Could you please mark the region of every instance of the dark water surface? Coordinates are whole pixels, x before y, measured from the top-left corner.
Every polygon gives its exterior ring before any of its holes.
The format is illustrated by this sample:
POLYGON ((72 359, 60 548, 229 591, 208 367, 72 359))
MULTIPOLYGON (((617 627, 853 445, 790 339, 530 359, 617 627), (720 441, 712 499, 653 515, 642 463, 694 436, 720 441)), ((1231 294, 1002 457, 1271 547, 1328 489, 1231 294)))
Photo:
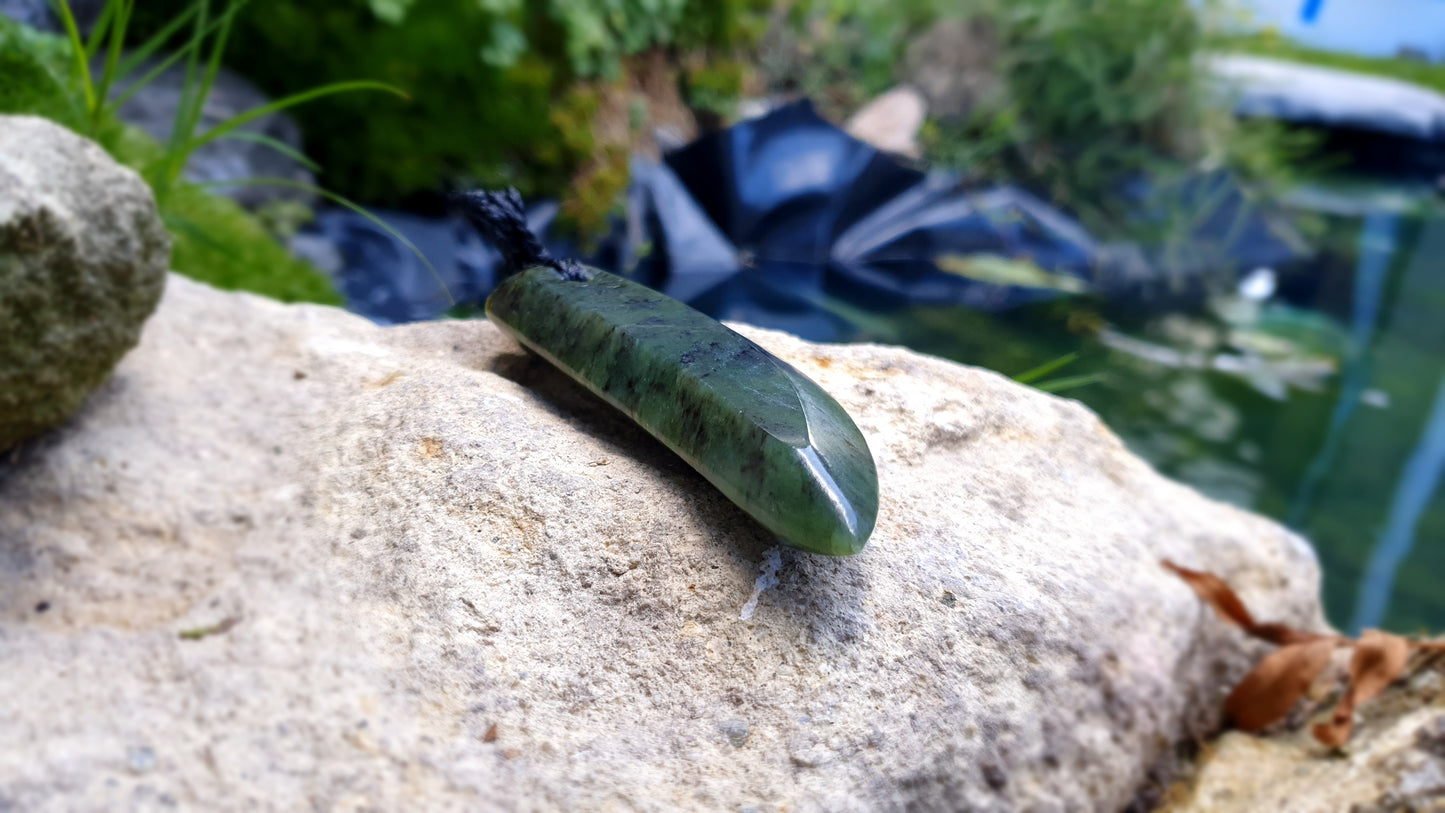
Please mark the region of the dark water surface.
POLYGON ((1264 299, 1227 295, 1180 301, 1171 312, 1151 303, 1058 302, 993 316, 960 309, 927 309, 883 316, 846 314, 864 327, 853 339, 900 343, 924 352, 1016 375, 1073 352, 1079 358, 1042 381, 1097 374, 1098 380, 1061 391, 1093 408, 1131 448, 1163 473, 1216 498, 1274 517, 1312 540, 1325 572, 1324 598, 1330 621, 1344 629, 1381 626, 1398 632, 1445 631, 1445 498, 1439 486, 1445 466, 1445 217, 1438 207, 1357 202, 1326 215, 1317 243, 1326 247, 1304 268, 1280 273, 1274 294, 1264 299))

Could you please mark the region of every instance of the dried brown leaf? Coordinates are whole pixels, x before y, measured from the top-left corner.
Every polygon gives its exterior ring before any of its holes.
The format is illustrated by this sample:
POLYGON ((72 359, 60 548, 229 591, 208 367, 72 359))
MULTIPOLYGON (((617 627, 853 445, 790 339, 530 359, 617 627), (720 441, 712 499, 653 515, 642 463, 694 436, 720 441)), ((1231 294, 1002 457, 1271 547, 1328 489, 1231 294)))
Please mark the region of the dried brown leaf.
POLYGON ((1271 622, 1257 625, 1248 631, 1253 636, 1281 646, 1328 639, 1337 641, 1341 640, 1334 636, 1300 630, 1283 624, 1271 622))
POLYGON ((1330 662, 1330 655, 1338 643, 1334 638, 1322 638, 1288 645, 1266 656, 1232 691, 1226 702, 1226 710, 1237 728, 1248 732, 1257 731, 1286 716, 1330 662))
POLYGON ((1354 710, 1357 705, 1373 698, 1401 676, 1407 663, 1411 645, 1409 641, 1400 636, 1372 629, 1365 630, 1356 644, 1350 667, 1348 688, 1333 713, 1330 721, 1316 725, 1313 730, 1316 739, 1327 746, 1338 748, 1347 741, 1352 731, 1354 710))
POLYGON ((1281 646, 1320 640, 1333 637, 1296 629, 1280 623, 1259 623, 1253 617, 1237 594, 1223 579, 1211 573, 1188 569, 1164 559, 1161 564, 1186 582, 1200 598, 1212 607, 1222 618, 1241 627, 1250 635, 1281 646))
POLYGON ((1161 564, 1186 582, 1200 598, 1212 607, 1224 619, 1238 625, 1247 630, 1252 630, 1258 626, 1242 601, 1223 579, 1211 573, 1184 568, 1168 560, 1163 560, 1161 564))

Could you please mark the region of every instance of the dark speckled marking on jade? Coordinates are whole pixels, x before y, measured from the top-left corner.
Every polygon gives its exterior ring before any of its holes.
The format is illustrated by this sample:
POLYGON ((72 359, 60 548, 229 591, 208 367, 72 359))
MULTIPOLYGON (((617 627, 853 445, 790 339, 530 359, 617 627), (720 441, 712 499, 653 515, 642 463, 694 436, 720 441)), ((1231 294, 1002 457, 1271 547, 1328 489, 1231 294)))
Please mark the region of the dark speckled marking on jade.
POLYGON ((821 554, 842 555, 860 552, 874 527, 878 504, 877 472, 863 436, 840 405, 815 383, 752 342, 710 318, 656 291, 598 270, 586 281, 564 281, 554 270, 538 266, 504 280, 485 304, 489 317, 517 339, 618 408, 677 453, 745 511, 794 547, 821 554))

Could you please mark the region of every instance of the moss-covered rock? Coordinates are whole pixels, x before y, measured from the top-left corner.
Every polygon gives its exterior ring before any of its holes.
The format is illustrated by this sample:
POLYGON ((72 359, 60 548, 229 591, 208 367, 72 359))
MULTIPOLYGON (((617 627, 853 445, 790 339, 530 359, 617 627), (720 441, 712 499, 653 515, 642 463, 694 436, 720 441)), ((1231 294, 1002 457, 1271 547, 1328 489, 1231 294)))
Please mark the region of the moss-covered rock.
POLYGON ((170 252, 170 238, 159 218, 151 191, 139 176, 115 163, 100 147, 44 119, 27 116, 0 116, 0 448, 5 448, 64 421, 107 378, 115 364, 138 340, 142 324, 154 309, 162 291, 170 252))

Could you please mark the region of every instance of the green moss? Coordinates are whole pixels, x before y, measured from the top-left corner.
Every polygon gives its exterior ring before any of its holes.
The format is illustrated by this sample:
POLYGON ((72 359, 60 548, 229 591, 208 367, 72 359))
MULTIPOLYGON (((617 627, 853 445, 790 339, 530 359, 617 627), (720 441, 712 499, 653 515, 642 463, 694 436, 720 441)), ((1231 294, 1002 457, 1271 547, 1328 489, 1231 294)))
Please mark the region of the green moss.
POLYGON ((563 224, 573 229, 586 240, 589 236, 605 233, 611 216, 620 213, 620 202, 630 180, 629 155, 624 147, 610 146, 599 151, 596 158, 579 173, 572 194, 563 201, 560 212, 563 224))
POLYGON ((182 183, 172 188, 162 211, 163 218, 174 236, 172 267, 177 272, 222 289, 250 291, 283 301, 340 304, 342 300, 327 278, 308 264, 292 256, 273 238, 260 221, 231 200, 210 194, 195 186, 182 183))
POLYGON ((120 358, 134 346, 163 289, 170 241, 140 180, 64 129, 38 117, 8 118, 0 127, 0 170, 5 196, 21 204, 0 207, 0 360, 0 450, 63 422, 109 375, 120 358), (93 189, 52 182, 56 178, 91 178, 93 189))
POLYGON ((724 59, 686 71, 688 102, 695 108, 709 111, 725 118, 731 117, 742 94, 748 67, 738 61, 724 59))
POLYGON ((90 120, 83 95, 75 79, 75 65, 68 42, 63 38, 35 31, 0 14, 0 113, 37 115, 91 138, 112 154, 120 143, 129 138, 123 125, 113 116, 103 116, 95 121, 90 120))

